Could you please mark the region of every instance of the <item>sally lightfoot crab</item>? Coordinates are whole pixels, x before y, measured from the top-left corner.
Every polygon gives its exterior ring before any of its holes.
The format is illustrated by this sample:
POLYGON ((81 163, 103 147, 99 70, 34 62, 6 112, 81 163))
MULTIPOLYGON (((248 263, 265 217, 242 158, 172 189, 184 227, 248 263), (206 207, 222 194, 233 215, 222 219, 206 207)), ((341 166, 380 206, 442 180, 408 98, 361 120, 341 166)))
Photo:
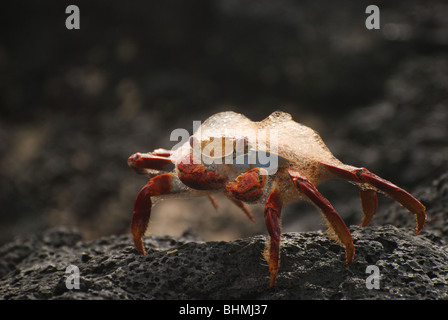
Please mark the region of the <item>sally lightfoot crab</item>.
POLYGON ((289 114, 277 111, 262 121, 255 122, 240 114, 232 112, 224 112, 216 114, 207 119, 195 132, 175 150, 157 149, 149 153, 137 153, 129 157, 128 165, 138 173, 149 176, 149 180, 138 194, 135 201, 131 227, 135 246, 140 254, 146 254, 142 238, 147 229, 153 204, 156 200, 170 196, 208 196, 216 206, 213 193, 223 193, 237 205, 254 222, 254 216, 244 203, 265 202, 264 217, 269 236, 263 256, 269 264, 270 278, 270 287, 276 286, 280 255, 281 229, 281 209, 293 201, 304 200, 311 202, 319 209, 328 226, 328 235, 345 247, 345 266, 350 265, 354 261, 355 251, 352 237, 345 223, 327 199, 315 188, 326 180, 337 178, 344 179, 358 186, 363 214, 361 226, 367 226, 371 221, 377 209, 377 193, 381 192, 397 201, 416 216, 416 235, 423 227, 426 220, 425 208, 419 201, 406 191, 365 169, 344 164, 333 156, 320 137, 315 131, 294 121, 289 114))

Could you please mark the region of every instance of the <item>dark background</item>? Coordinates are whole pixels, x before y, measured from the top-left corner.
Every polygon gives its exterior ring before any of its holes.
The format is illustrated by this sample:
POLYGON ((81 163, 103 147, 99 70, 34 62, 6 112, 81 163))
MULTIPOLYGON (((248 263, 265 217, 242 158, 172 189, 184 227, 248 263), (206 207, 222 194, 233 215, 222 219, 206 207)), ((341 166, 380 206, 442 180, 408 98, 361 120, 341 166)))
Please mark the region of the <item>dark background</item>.
MULTIPOLYGON (((33 232, 53 226, 76 226, 90 239, 104 235, 128 233, 135 196, 146 180, 127 168, 126 158, 137 151, 146 152, 159 147, 170 148, 176 143, 169 140, 170 132, 178 127, 192 131, 192 121, 205 119, 216 112, 227 110, 240 111, 254 120, 261 120, 277 109, 290 112, 295 119, 318 130, 331 150, 344 162, 365 167, 412 192, 429 184, 447 170, 448 76, 448 6, 446 1, 229 1, 41 1, 2 3, 0 12, 0 242, 9 241, 14 235, 33 232), (365 9, 370 4, 378 5, 381 13, 381 30, 367 30, 365 9), (67 30, 65 9, 71 3, 80 8, 81 30, 67 30)), ((217 239, 224 240, 265 232, 261 207, 254 207, 259 222, 254 226, 222 198, 218 213, 206 199, 164 202, 154 210, 151 233, 179 235, 189 227, 206 240, 217 239)), ((359 223, 361 216, 357 190, 346 182, 327 182, 321 189, 348 223, 359 223)), ((293 204, 284 210, 284 231, 299 231, 321 228, 319 212, 308 204, 293 204)), ((380 196, 380 214, 391 201, 380 196)))

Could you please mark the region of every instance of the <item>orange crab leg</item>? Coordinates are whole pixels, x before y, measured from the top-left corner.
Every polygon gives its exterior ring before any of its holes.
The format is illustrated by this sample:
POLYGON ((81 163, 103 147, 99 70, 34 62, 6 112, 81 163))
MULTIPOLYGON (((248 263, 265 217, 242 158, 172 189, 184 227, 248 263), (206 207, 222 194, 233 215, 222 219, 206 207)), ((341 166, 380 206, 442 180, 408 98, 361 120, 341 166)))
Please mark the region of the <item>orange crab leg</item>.
POLYGON ((210 201, 215 209, 216 210, 218 210, 219 206, 219 204, 216 198, 212 195, 208 195, 208 197, 210 201))
POLYGON ((342 219, 330 203, 316 188, 306 177, 296 170, 287 170, 296 188, 303 194, 316 206, 320 209, 327 222, 330 229, 337 236, 336 240, 340 241, 344 245, 346 254, 345 265, 348 266, 353 262, 354 258, 355 250, 352 237, 347 227, 342 219))
MULTIPOLYGON (((228 197, 236 206, 240 208, 253 223, 256 223, 256 221, 254 216, 251 210, 241 201, 228 197)), ((212 204, 216 211, 217 209, 218 211, 219 205, 217 199, 212 195, 209 195, 208 197, 212 204)))
MULTIPOLYGON (((416 235, 421 231, 426 221, 426 210, 425 206, 409 193, 401 188, 386 180, 372 173, 364 168, 359 168, 348 166, 340 167, 335 165, 331 165, 326 163, 322 163, 327 169, 331 173, 340 178, 360 184, 365 183, 379 190, 399 202, 404 207, 416 215, 416 235)), ((365 194, 363 198, 366 198, 365 194)))
POLYGON ((251 222, 255 224, 256 222, 256 220, 253 213, 245 204, 245 203, 239 200, 234 199, 230 197, 228 198, 238 207, 243 211, 250 220, 251 222))
POLYGON ((281 226, 281 220, 280 216, 282 205, 281 198, 281 194, 277 186, 275 184, 268 197, 264 213, 266 226, 268 231, 269 237, 266 248, 264 254, 265 260, 269 263, 270 277, 270 287, 272 288, 276 286, 277 280, 277 275, 279 267, 280 261, 280 248, 281 226))
POLYGON ((142 239, 147 229, 149 222, 152 206, 151 197, 180 192, 183 190, 174 173, 169 173, 156 176, 150 179, 146 185, 139 192, 135 201, 131 226, 131 230, 133 237, 135 247, 140 254, 146 254, 142 239))
POLYGON ((363 190, 365 189, 360 188, 360 196, 363 214, 363 218, 361 222, 361 226, 363 227, 368 226, 373 218, 373 217, 377 210, 378 206, 378 202, 377 191, 368 189, 363 190))
MULTIPOLYGON (((281 192, 275 183, 269 195, 266 203, 264 217, 269 236, 264 253, 265 260, 269 263, 270 277, 270 286, 271 288, 276 286, 280 255, 281 220, 280 215, 282 206, 281 199, 281 192)), ((237 177, 235 181, 231 182, 226 186, 226 190, 230 198, 236 198, 239 203, 244 204, 240 201, 255 201, 263 196, 267 177, 265 169, 257 167, 246 172, 237 177)))

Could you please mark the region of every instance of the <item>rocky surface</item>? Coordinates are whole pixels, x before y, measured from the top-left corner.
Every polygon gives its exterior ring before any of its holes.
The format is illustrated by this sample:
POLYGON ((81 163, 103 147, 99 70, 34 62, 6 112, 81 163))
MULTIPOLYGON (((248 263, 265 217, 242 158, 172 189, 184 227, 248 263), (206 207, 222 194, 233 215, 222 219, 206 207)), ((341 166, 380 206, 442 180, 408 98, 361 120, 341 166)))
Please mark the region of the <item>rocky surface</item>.
MULTIPOLYGON (((447 224, 448 180, 445 176, 435 182, 422 197, 428 208, 428 226, 417 236, 413 236, 413 227, 401 228, 389 225, 365 227, 350 226, 356 249, 356 257, 352 266, 344 268, 344 249, 330 240, 321 232, 285 233, 283 237, 280 269, 277 289, 268 289, 268 269, 261 260, 265 241, 265 236, 250 237, 234 241, 204 242, 189 233, 178 239, 170 237, 147 237, 144 241, 149 253, 145 256, 137 255, 129 235, 105 237, 94 241, 84 241, 79 231, 67 229, 52 229, 40 234, 16 239, 0 248, 0 298, 7 299, 345 299, 448 299, 448 249, 447 224), (67 267, 75 265, 79 271, 79 288, 68 289, 67 282, 72 283, 67 267), (379 280, 372 280, 368 266, 376 266, 379 273, 379 280), (369 287, 376 282, 378 287, 369 287)), ((390 209, 388 220, 396 214, 408 215, 409 221, 414 220, 397 205, 390 209)))
POLYGON ((1 253, 9 262, 1 265, 0 295, 2 299, 419 299, 448 299, 448 249, 432 234, 427 231, 414 238, 410 229, 401 229, 391 226, 363 228, 351 227, 356 247, 356 259, 350 267, 344 268, 344 249, 333 243, 321 232, 291 233, 284 234, 280 269, 277 288, 273 290, 268 289, 268 269, 261 260, 265 237, 259 236, 228 242, 200 242, 185 238, 153 237, 144 241, 150 252, 145 256, 138 255, 131 245, 131 238, 127 236, 108 237, 91 242, 82 241, 79 233, 73 230, 52 229, 41 235, 18 240, 1 247, 1 253), (66 282, 72 283, 66 268, 73 264, 79 268, 79 289, 68 289, 66 282), (366 272, 369 265, 377 265, 379 273, 378 289, 368 289, 366 283, 374 283, 369 277, 372 272, 366 272))

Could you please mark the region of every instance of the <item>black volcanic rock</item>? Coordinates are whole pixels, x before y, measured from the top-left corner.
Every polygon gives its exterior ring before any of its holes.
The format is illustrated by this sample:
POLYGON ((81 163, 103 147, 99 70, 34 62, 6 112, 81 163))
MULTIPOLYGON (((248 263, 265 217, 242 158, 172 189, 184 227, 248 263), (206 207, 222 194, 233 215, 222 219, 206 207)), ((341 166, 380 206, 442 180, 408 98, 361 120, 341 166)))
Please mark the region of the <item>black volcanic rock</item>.
POLYGON ((388 224, 363 228, 356 226, 350 226, 356 249, 355 261, 348 268, 344 267, 344 249, 327 238, 321 231, 283 234, 282 240, 281 265, 278 276, 278 285, 273 291, 268 288, 269 271, 261 260, 266 236, 256 236, 228 242, 202 242, 189 233, 178 239, 170 237, 145 237, 145 244, 149 253, 144 256, 138 255, 132 244, 132 238, 128 235, 106 237, 93 241, 83 241, 79 232, 72 229, 50 229, 40 234, 27 237, 20 237, 0 248, 0 298, 5 299, 448 299, 448 250, 446 236, 446 218, 433 228, 436 218, 446 217, 446 207, 438 203, 446 200, 446 178, 436 181, 426 194, 432 200, 429 212, 428 226, 417 236, 413 235, 414 226, 399 228, 388 224), (79 268, 79 289, 68 289, 66 282, 70 275, 66 270, 71 264, 79 268), (379 273, 379 287, 368 289, 367 284, 372 283, 368 266, 376 266, 379 273))

